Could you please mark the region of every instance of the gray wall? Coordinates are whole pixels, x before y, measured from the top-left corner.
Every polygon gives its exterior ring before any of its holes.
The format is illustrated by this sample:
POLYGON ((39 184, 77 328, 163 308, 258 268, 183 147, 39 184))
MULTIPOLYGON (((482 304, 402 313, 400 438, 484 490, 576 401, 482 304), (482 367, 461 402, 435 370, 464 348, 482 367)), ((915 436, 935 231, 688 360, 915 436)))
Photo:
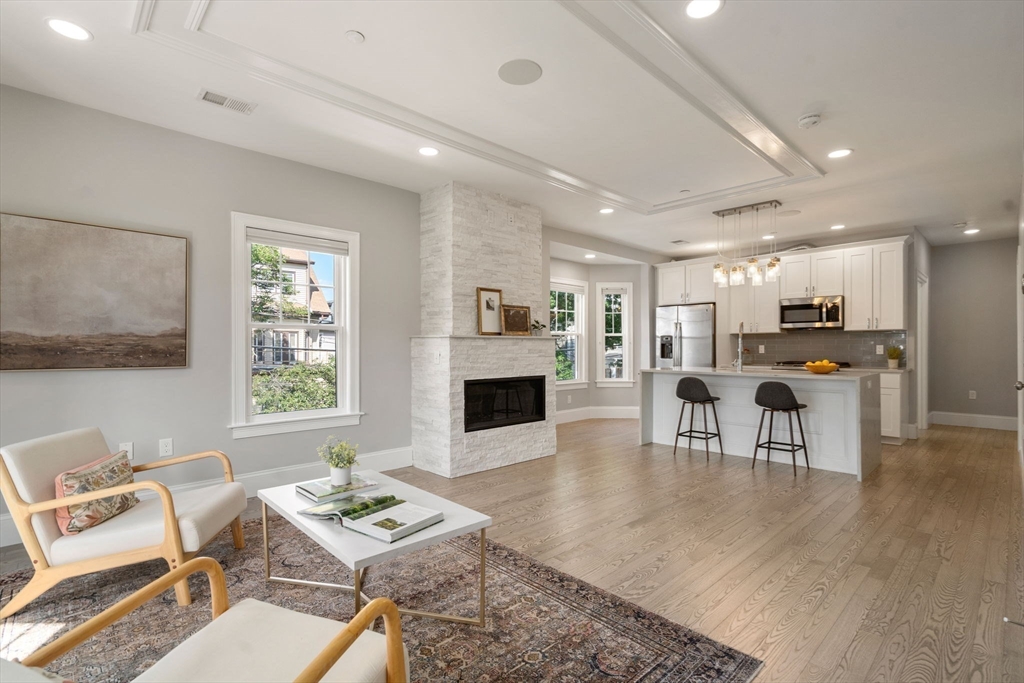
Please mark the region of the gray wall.
POLYGON ((1008 239, 957 245, 932 247, 930 272, 929 411, 1002 416, 1015 416, 1017 408, 1014 388, 1016 360, 1016 239, 1008 239), (977 391, 977 400, 968 400, 968 390, 977 391))
MULTIPOLYGON (((410 445, 410 339, 419 329, 419 197, 414 193, 213 142, 3 86, 0 99, 0 211, 180 235, 189 238, 190 258, 189 365, 188 369, 7 372, 0 376, 0 443, 6 444, 82 426, 100 426, 110 446, 134 440, 136 462, 156 460, 158 438, 173 437, 176 455, 213 448, 228 452, 237 474, 316 461, 315 447, 331 432, 353 440, 363 453, 410 445), (230 211, 244 212, 361 232, 361 409, 366 413, 360 426, 236 440, 231 439, 230 211)), ((161 471, 161 479, 170 484, 217 476, 216 466, 194 465, 161 471)))
POLYGON ((584 281, 588 283, 587 320, 587 367, 588 386, 571 389, 565 388, 557 390, 557 411, 593 406, 634 407, 639 405, 639 382, 632 387, 596 387, 595 382, 602 378, 602 357, 598 354, 597 336, 598 324, 595 301, 598 283, 631 282, 633 286, 633 301, 631 305, 631 320, 633 337, 632 366, 635 381, 636 372, 641 368, 641 330, 644 323, 643 308, 640 297, 642 273, 642 265, 589 265, 550 258, 550 276, 584 281))

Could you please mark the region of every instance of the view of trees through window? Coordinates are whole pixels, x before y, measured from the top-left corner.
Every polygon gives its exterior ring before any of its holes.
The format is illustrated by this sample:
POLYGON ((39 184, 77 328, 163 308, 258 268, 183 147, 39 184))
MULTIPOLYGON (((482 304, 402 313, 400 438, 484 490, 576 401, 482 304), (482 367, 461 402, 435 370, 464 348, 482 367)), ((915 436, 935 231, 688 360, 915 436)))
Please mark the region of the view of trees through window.
POLYGON ((580 331, 576 320, 582 317, 582 296, 576 293, 552 289, 550 293, 550 333, 556 340, 556 381, 582 379, 578 361, 580 344, 580 331))
POLYGON ((604 379, 622 379, 624 370, 623 361, 623 351, 624 341, 622 324, 623 310, 623 295, 619 293, 605 293, 603 297, 604 303, 604 379))
POLYGON ((334 255, 253 243, 250 248, 251 316, 251 393, 253 415, 334 408, 338 406, 336 345, 337 333, 334 317, 334 255))

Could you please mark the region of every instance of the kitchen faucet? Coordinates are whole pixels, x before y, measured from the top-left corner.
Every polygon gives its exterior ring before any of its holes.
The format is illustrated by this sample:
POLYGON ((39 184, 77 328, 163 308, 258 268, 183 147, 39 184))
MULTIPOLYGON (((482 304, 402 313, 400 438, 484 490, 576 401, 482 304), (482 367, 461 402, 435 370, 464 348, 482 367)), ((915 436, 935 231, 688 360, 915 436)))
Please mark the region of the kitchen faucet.
POLYGON ((738 372, 743 372, 743 333, 744 325, 741 321, 738 328, 738 356, 736 366, 738 372))

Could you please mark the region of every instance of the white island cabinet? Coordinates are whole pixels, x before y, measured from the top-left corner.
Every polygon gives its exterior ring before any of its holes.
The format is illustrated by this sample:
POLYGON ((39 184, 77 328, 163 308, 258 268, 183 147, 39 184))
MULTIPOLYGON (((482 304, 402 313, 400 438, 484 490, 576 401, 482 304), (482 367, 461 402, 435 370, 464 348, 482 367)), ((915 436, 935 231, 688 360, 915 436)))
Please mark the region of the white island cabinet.
MULTIPOLYGON (((716 404, 722 437, 709 443, 712 452, 752 458, 762 411, 753 401, 757 386, 764 381, 781 381, 792 388, 799 402, 807 405, 801 414, 811 468, 851 474, 862 480, 881 464, 881 413, 880 374, 869 371, 843 370, 827 375, 816 375, 806 372, 751 368, 740 373, 732 369, 679 368, 641 370, 640 442, 673 445, 682 402, 675 395, 676 384, 682 376, 692 376, 703 379, 712 394, 722 399, 716 404)), ((777 413, 772 440, 789 443, 788 419, 777 413)), ((791 454, 772 450, 771 458, 773 465, 791 467, 791 454)), ((697 409, 694 428, 701 430, 702 411, 697 409)), ((694 447, 703 459, 704 442, 695 442, 694 447)), ((798 472, 804 469, 803 456, 798 452, 798 472)), ((761 441, 767 440, 768 421, 766 419, 761 441)), ((710 431, 714 431, 713 419, 709 410, 710 431)), ((758 461, 763 463, 764 449, 758 453, 758 461)), ((681 439, 681 447, 685 449, 685 439, 681 439)))

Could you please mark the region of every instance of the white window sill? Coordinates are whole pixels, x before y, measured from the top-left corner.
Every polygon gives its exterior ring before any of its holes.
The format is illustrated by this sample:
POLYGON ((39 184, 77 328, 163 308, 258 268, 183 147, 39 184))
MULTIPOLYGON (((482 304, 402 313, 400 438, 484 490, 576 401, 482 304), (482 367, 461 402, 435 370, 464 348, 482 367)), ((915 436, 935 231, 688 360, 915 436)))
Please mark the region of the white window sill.
POLYGON ((589 387, 589 381, 585 380, 568 380, 564 381, 556 381, 556 391, 569 390, 576 390, 589 387))
POLYGON ((599 380, 595 382, 597 388, 627 388, 635 386, 633 380, 624 380, 599 380))
POLYGON ((365 413, 355 413, 313 417, 284 419, 271 422, 263 422, 246 424, 230 425, 233 439, 238 439, 327 428, 359 425, 361 416, 365 413))

